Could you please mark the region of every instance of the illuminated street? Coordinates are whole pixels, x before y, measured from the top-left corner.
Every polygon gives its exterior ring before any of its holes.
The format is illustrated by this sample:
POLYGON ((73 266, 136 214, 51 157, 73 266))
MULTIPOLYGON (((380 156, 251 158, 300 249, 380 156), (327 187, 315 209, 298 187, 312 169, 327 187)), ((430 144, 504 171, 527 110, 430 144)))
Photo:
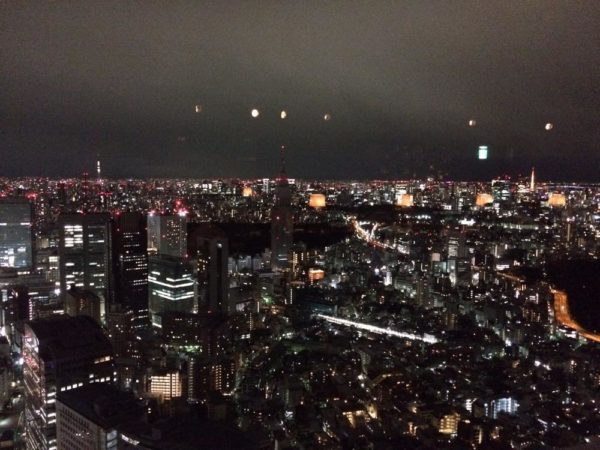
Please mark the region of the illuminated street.
POLYGON ((317 317, 318 317, 332 323, 349 327, 353 327, 359 330, 363 330, 371 333, 380 334, 411 340, 418 340, 432 344, 439 341, 434 337, 429 335, 420 335, 398 331, 387 328, 383 328, 368 324, 335 317, 318 314, 317 317))
POLYGON ((554 309, 557 321, 564 326, 574 330, 585 338, 596 342, 600 342, 600 334, 594 333, 586 330, 574 319, 570 313, 568 297, 564 291, 555 290, 553 291, 554 297, 554 309))

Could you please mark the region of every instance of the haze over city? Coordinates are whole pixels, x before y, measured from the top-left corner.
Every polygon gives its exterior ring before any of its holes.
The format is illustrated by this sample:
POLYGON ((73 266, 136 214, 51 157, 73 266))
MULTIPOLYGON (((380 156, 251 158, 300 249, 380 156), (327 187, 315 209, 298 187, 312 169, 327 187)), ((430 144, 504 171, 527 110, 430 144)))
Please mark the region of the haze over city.
POLYGON ((1 175, 75 176, 90 170, 100 152, 107 176, 262 177, 277 173, 279 144, 289 147, 289 166, 299 178, 403 178, 441 172, 454 179, 485 179, 502 174, 525 174, 534 165, 545 179, 598 181, 600 91, 598 86, 600 6, 595 1, 563 2, 386 2, 375 5, 343 2, 260 2, 176 2, 167 6, 154 2, 5 2, 0 5, 1 76, 0 87, 1 175), (474 156, 478 145, 489 145, 491 164, 479 164, 474 156), (250 109, 259 108, 261 117, 251 120, 250 109), (280 109, 289 112, 286 121, 279 120, 280 109), (555 125, 549 133, 543 127, 549 122, 555 125), (323 114, 330 113, 332 119, 324 124, 323 114))

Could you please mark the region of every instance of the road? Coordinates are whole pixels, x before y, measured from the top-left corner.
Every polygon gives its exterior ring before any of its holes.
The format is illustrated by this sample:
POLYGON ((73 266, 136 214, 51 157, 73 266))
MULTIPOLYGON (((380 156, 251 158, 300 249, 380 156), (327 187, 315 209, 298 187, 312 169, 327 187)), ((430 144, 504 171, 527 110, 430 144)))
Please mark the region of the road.
POLYGON ((596 342, 600 342, 600 334, 591 332, 585 329, 572 317, 569 309, 568 296, 564 291, 554 290, 552 292, 554 296, 554 308, 556 320, 561 324, 576 331, 578 333, 585 338, 596 342))

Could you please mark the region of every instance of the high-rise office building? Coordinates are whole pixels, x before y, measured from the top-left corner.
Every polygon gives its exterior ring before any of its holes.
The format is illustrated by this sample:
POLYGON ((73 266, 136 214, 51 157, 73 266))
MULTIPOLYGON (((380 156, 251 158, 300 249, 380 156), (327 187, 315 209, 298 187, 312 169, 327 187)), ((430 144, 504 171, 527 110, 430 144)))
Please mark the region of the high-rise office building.
POLYGON ((106 383, 114 381, 114 364, 111 345, 99 324, 87 316, 62 316, 54 318, 29 322, 24 325, 23 346, 23 377, 25 389, 25 441, 27 450, 57 450, 56 423, 56 399, 59 392, 74 389, 92 383, 106 383))
POLYGON ((184 312, 193 312, 196 295, 196 281, 193 275, 193 271, 190 263, 185 259, 162 255, 149 256, 149 274, 148 278, 149 290, 149 310, 153 326, 161 327, 162 320, 161 317, 162 313, 171 311, 184 312))
POLYGON ((494 201, 505 201, 510 200, 513 194, 513 186, 510 180, 502 179, 493 179, 492 182, 492 193, 494 201))
POLYGON ((233 311, 229 302, 229 274, 228 261, 229 257, 228 246, 228 239, 222 230, 215 226, 209 225, 202 225, 194 230, 191 234, 190 239, 191 252, 195 256, 198 283, 199 303, 199 310, 203 312, 214 312, 226 314, 233 311))
POLYGON ((272 252, 271 267, 273 271, 284 271, 288 269, 289 263, 289 255, 293 242, 293 213, 291 205, 291 192, 290 185, 285 170, 285 164, 282 146, 281 169, 281 173, 277 180, 275 191, 275 203, 271 213, 271 248, 272 252))
POLYGON ((12 267, 20 269, 31 269, 33 261, 32 250, 32 205, 27 199, 2 199, 0 202, 0 267, 12 267))
POLYGON ((58 393, 56 405, 56 423, 58 448, 68 450, 74 449, 97 450, 115 450, 121 447, 118 443, 120 426, 143 419, 144 415, 144 406, 142 402, 136 399, 133 393, 119 390, 115 387, 105 383, 94 383, 79 388, 58 393))
POLYGON ((497 419, 500 413, 512 414, 516 414, 519 408, 519 404, 514 398, 510 397, 506 397, 504 398, 499 398, 491 401, 489 408, 489 413, 488 415, 494 419, 497 419))
POLYGON ((65 295, 68 289, 73 286, 80 289, 92 291, 102 300, 102 315, 104 315, 105 306, 111 297, 112 292, 111 279, 111 231, 109 214, 99 213, 97 214, 71 214, 61 215, 58 222, 59 230, 59 254, 60 284, 61 294, 65 295))
POLYGON ((146 220, 144 215, 136 212, 127 212, 119 215, 116 219, 114 231, 113 250, 115 265, 115 302, 133 312, 132 324, 134 328, 144 327, 148 322, 148 266, 146 220))
POLYGON ((211 392, 215 391, 229 395, 235 387, 235 378, 237 367, 235 359, 226 357, 216 358, 207 358, 196 356, 192 356, 189 361, 187 370, 188 394, 188 399, 191 403, 195 403, 205 398, 211 392))
POLYGON ((64 303, 64 309, 65 313, 71 316, 86 315, 92 318, 100 324, 101 318, 101 300, 94 292, 80 289, 72 286, 66 293, 64 303))
POLYGON ((184 215, 160 215, 150 214, 147 219, 148 235, 147 247, 150 254, 158 254, 182 258, 186 256, 187 252, 187 217, 184 215))
POLYGON ((182 395, 183 387, 183 379, 179 371, 162 369, 163 370, 158 370, 150 376, 149 381, 148 391, 151 395, 159 397, 161 401, 166 401, 183 396, 182 395))
POLYGON ((463 233, 459 232, 451 232, 448 237, 448 241, 447 250, 448 258, 463 258, 467 256, 466 237, 463 233))

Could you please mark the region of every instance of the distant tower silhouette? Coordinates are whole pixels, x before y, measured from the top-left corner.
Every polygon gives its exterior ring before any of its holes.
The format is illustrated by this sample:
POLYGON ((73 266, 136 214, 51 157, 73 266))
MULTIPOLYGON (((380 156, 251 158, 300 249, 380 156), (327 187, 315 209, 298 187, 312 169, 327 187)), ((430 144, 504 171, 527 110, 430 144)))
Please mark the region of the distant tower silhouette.
POLYGON ((100 180, 101 180, 101 167, 100 156, 98 153, 97 158, 97 179, 100 180))
POLYGON ((293 212, 291 206, 291 192, 285 168, 285 146, 282 145, 280 155, 281 165, 280 174, 276 181, 275 196, 275 202, 271 214, 271 266, 272 270, 278 272, 287 270, 289 263, 289 253, 291 249, 293 241, 293 212))
POLYGON ((530 191, 533 192, 535 191, 535 169, 533 166, 531 171, 530 186, 530 191))
POLYGON ((83 211, 87 211, 89 204, 89 191, 88 176, 88 172, 84 172, 82 176, 82 186, 83 196, 82 194, 83 200, 83 211))

